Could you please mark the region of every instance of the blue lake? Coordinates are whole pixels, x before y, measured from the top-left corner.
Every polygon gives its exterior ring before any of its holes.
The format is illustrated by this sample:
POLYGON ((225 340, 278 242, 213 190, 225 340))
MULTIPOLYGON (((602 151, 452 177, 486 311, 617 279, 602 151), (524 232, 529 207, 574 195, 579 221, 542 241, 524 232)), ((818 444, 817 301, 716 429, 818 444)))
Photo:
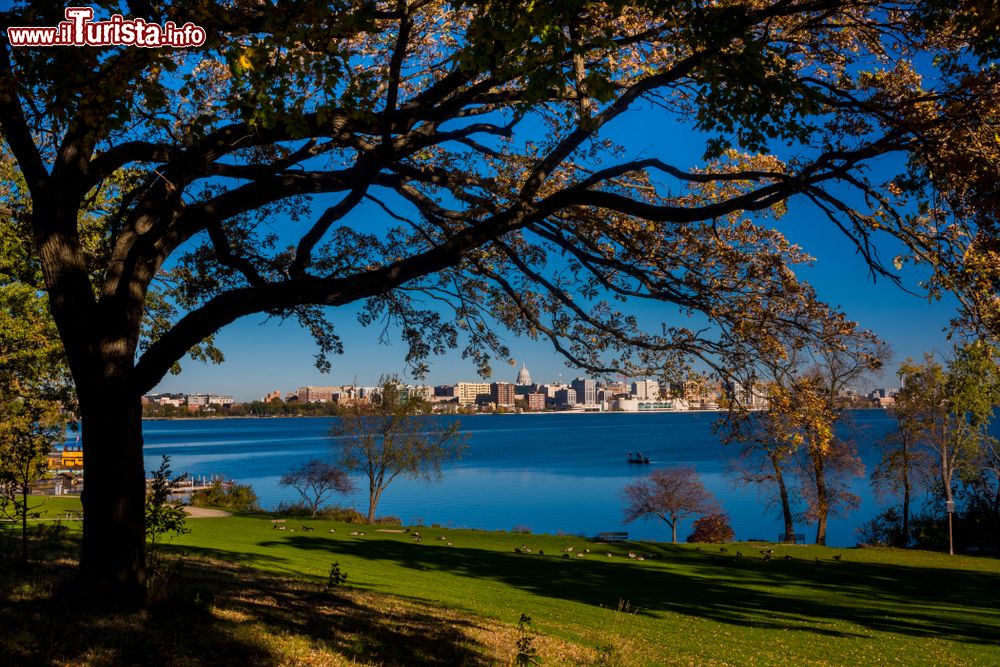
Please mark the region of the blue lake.
MULTIPOLYGON (((670 540, 670 528, 658 520, 622 524, 622 488, 657 466, 692 465, 729 515, 738 539, 774 538, 783 531, 778 513, 767 508, 755 489, 737 488, 726 469, 737 448, 722 446, 711 428, 717 413, 583 414, 484 415, 462 417, 462 429, 471 435, 463 459, 445 467, 443 482, 433 484, 397 478, 383 495, 377 514, 398 516, 406 523, 428 523, 495 530, 525 527, 534 532, 585 534, 626 529, 636 539, 670 540), (625 452, 639 450, 651 458, 651 466, 628 465, 625 452)), ((269 419, 149 420, 144 423, 146 469, 157 468, 161 455, 170 455, 173 471, 198 475, 219 475, 253 485, 266 509, 298 498, 295 490, 278 485, 279 476, 308 459, 333 457, 328 433, 334 418, 273 418, 269 419)), ((854 546, 857 526, 879 512, 880 505, 871 492, 868 475, 879 457, 871 445, 893 427, 893 421, 881 409, 850 412, 850 429, 866 467, 865 475, 853 481, 851 489, 862 498, 861 508, 844 517, 831 517, 827 543, 836 546, 854 546)), ((359 492, 332 501, 367 510, 367 482, 358 479, 359 492)), ((816 526, 800 522, 795 529, 812 540, 816 526)), ((678 530, 681 540, 691 531, 689 523, 678 530)))

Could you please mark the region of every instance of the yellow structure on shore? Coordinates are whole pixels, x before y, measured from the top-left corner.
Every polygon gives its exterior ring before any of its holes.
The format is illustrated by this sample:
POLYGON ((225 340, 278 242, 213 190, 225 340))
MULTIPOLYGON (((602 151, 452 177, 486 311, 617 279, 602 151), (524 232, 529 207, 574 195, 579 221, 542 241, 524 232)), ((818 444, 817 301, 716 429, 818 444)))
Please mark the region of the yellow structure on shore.
POLYGON ((64 445, 61 449, 55 450, 48 454, 48 466, 49 470, 79 470, 83 468, 83 453, 81 445, 64 445))

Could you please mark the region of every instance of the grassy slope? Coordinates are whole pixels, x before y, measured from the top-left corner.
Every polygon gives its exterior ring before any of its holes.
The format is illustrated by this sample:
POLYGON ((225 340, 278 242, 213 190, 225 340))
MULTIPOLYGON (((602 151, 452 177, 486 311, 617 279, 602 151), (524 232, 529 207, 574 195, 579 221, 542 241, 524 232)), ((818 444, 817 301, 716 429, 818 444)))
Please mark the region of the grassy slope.
POLYGON ((182 550, 285 574, 323 578, 334 560, 348 573, 350 586, 405 596, 512 623, 524 612, 532 616, 539 631, 592 647, 613 646, 613 653, 641 664, 694 663, 703 664, 1000 664, 1000 561, 891 550, 840 550, 811 547, 775 547, 775 560, 762 561, 758 545, 730 545, 724 554, 716 547, 649 545, 605 546, 579 538, 420 528, 424 540, 418 544, 408 534, 376 533, 371 528, 321 521, 288 520, 289 531, 273 530, 270 518, 262 515, 188 521, 193 532, 173 541, 182 550), (592 550, 585 558, 562 558, 564 548, 592 550), (658 556, 639 562, 626 557, 629 548, 658 556), (614 611, 623 600, 638 613, 622 614, 614 611), (535 553, 518 555, 513 550, 525 544, 535 553), (349 536, 360 528, 366 536, 349 536), (443 535, 454 545, 435 539, 443 535))
MULTIPOLYGON (((516 635, 511 626, 525 612, 544 635, 535 642, 547 664, 589 662, 602 655, 610 664, 1000 664, 1000 560, 956 557, 927 552, 775 546, 775 560, 762 561, 758 545, 703 546, 650 544, 600 545, 580 538, 421 528, 421 543, 406 534, 377 532, 369 527, 322 521, 287 520, 285 531, 274 530, 269 515, 239 515, 218 519, 189 520, 190 534, 174 539, 171 550, 265 570, 294 579, 274 579, 209 563, 180 576, 174 585, 209 592, 213 613, 189 624, 214 623, 219 636, 243 648, 232 654, 234 664, 288 663, 331 664, 356 659, 405 664, 448 646, 439 663, 450 664, 460 654, 469 665, 512 654, 516 635), (347 589, 331 601, 316 593, 320 586, 295 584, 294 578, 322 582, 335 560, 349 576, 347 589), (592 550, 584 558, 562 558, 567 548, 592 550), (629 550, 657 555, 640 562, 626 557, 629 550), (532 554, 513 553, 524 544, 532 554), (615 611, 624 602, 633 613, 615 611), (442 605, 456 612, 432 611, 442 605), (391 593, 403 599, 369 594, 391 593)), ((180 619, 160 634, 137 633, 135 618, 110 635, 109 655, 159 642, 196 665, 201 644, 184 645, 189 630, 180 619)), ((77 498, 48 498, 40 510, 49 520, 79 507, 77 498)), ((166 616, 192 616, 189 605, 166 616)), ((141 622, 146 632, 161 625, 141 622)), ((38 609, 27 596, 24 609, 38 609)))

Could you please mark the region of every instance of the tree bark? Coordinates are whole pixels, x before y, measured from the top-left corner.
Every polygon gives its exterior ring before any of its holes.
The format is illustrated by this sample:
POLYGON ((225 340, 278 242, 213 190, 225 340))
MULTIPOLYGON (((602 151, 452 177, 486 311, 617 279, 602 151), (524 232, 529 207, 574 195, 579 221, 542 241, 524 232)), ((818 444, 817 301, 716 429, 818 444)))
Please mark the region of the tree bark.
POLYGON ((909 538, 909 510, 911 489, 910 472, 910 454, 905 436, 902 445, 903 443, 903 469, 902 473, 903 491, 902 518, 902 526, 901 545, 903 549, 908 548, 909 538))
POLYGON ((87 397, 87 390, 80 396, 85 478, 83 496, 84 519, 81 558, 81 574, 90 582, 94 582, 125 602, 142 602, 145 590, 145 475, 142 452, 141 398, 120 389, 107 388, 107 393, 87 397))
POLYGON ((829 500, 822 454, 815 452, 813 456, 814 480, 816 489, 816 503, 815 512, 817 519, 817 530, 815 543, 822 546, 826 546, 827 523, 829 511, 829 500))
POLYGON ((769 457, 771 461, 775 476, 779 489, 779 495, 782 509, 784 524, 784 542, 795 542, 794 527, 790 504, 789 494, 780 463, 774 452, 769 452, 769 457))
POLYGON ((29 559, 28 539, 27 530, 28 498, 30 490, 28 484, 22 485, 22 506, 21 510, 22 526, 22 563, 26 565, 29 559))
POLYGON ((380 496, 380 491, 372 490, 369 497, 369 506, 367 519, 367 523, 372 526, 376 521, 376 511, 380 496))

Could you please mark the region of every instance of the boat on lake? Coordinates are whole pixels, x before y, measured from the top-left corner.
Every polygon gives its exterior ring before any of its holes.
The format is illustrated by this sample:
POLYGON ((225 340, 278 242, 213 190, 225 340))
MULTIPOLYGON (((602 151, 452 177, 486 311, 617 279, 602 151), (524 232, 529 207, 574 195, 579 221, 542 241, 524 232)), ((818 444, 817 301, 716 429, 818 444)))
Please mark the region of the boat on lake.
POLYGON ((633 452, 627 452, 627 459, 628 463, 633 464, 649 464, 650 460, 648 456, 644 456, 641 452, 636 452, 633 456, 633 452))

